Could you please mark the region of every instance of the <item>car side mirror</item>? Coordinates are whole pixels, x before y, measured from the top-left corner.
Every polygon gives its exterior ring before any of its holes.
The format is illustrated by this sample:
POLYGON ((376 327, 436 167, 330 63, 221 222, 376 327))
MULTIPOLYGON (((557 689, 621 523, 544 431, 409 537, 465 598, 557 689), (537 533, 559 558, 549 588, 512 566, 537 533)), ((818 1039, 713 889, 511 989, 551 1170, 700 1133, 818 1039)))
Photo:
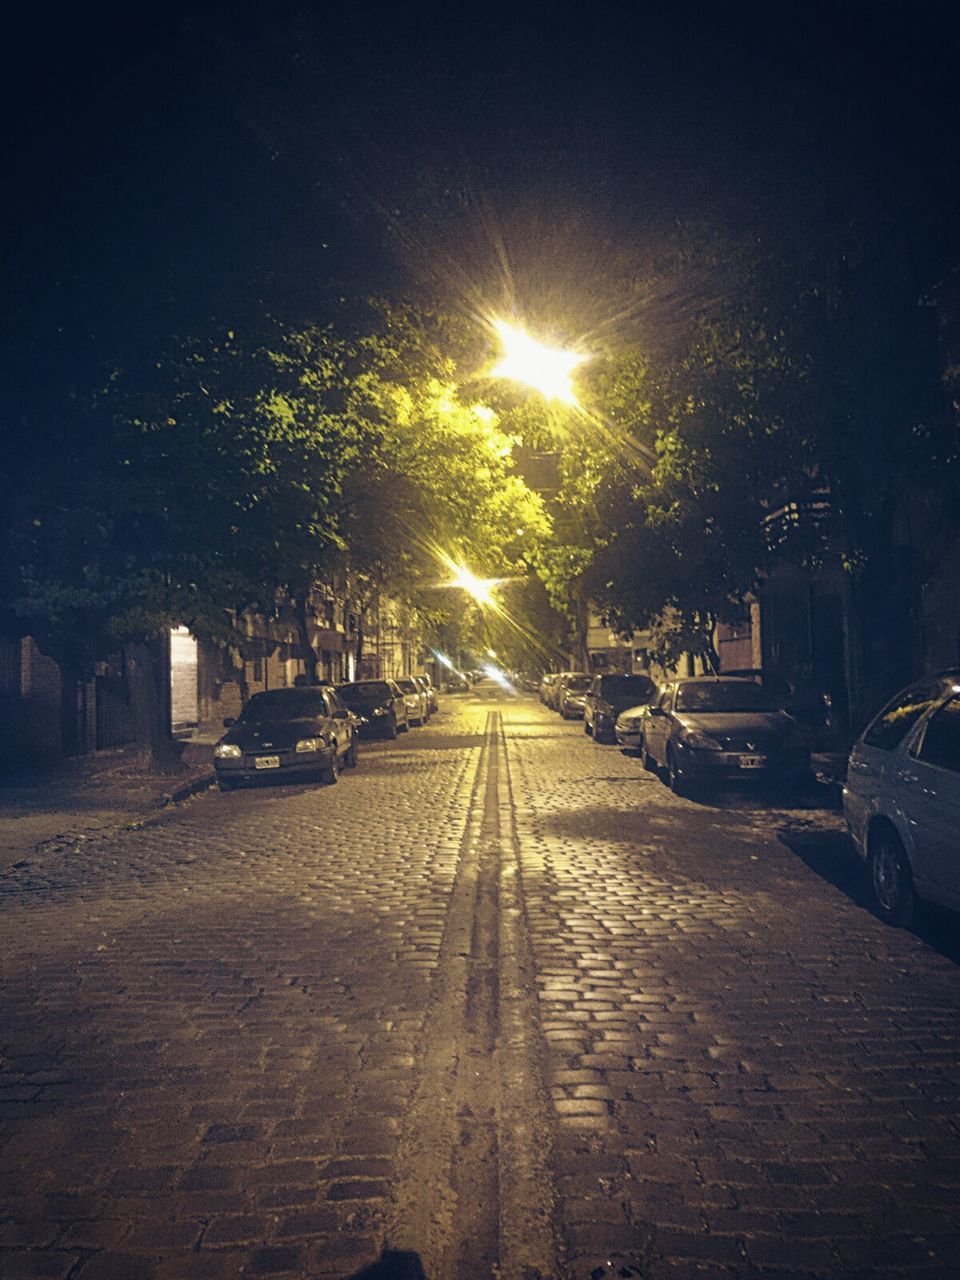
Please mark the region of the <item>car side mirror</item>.
POLYGON ((231 717, 223 719, 223 727, 228 728, 233 727, 236 723, 236 719, 231 717))

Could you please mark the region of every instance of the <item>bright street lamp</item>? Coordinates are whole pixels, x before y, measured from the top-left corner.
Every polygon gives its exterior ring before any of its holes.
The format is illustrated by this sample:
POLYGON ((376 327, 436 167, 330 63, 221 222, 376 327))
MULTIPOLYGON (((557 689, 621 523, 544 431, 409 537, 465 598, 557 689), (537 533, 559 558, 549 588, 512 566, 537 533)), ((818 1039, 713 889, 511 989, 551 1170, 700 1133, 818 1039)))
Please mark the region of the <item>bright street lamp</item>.
POLYGON ((579 353, 549 348, 534 339, 522 329, 505 321, 498 320, 493 322, 502 344, 503 355, 491 372, 492 376, 508 378, 534 388, 549 401, 557 401, 575 408, 580 408, 571 380, 573 371, 590 357, 579 353))
POLYGON ((454 587, 462 589, 479 605, 499 611, 499 606, 492 594, 492 589, 500 584, 505 580, 496 578, 486 579, 478 577, 463 565, 441 552, 438 556, 452 575, 450 580, 439 585, 446 587, 454 587))

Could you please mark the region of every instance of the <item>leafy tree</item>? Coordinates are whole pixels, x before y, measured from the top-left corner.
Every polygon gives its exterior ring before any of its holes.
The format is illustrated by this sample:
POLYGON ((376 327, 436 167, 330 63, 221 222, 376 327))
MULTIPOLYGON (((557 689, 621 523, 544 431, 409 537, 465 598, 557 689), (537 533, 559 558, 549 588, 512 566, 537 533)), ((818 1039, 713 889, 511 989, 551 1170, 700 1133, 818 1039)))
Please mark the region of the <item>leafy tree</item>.
POLYGON ((157 641, 174 624, 185 624, 198 636, 236 642, 235 618, 245 610, 288 611, 299 632, 304 660, 315 665, 308 624, 310 594, 317 581, 340 576, 364 608, 381 588, 398 595, 435 622, 444 615, 439 600, 423 598, 422 588, 444 574, 439 552, 469 560, 477 572, 495 575, 523 571, 525 553, 547 530, 541 502, 514 472, 511 439, 500 430, 496 414, 463 389, 454 358, 442 349, 448 320, 380 304, 373 323, 347 337, 328 328, 285 329, 274 323, 240 336, 232 331, 173 343, 155 360, 115 371, 101 393, 43 421, 20 460, 5 527, 15 571, 8 587, 18 625, 61 663, 67 681, 88 674, 94 660, 124 644, 128 656, 138 737, 145 759, 173 768, 178 754, 161 716, 163 680, 157 641))
POLYGON ((301 593, 327 548, 337 540, 335 504, 357 435, 331 390, 339 384, 336 348, 316 333, 244 343, 229 331, 214 338, 176 343, 149 367, 115 371, 103 392, 87 403, 75 402, 71 416, 41 423, 11 521, 11 549, 20 570, 11 598, 22 628, 61 663, 67 681, 88 673, 93 661, 123 643, 130 659, 133 711, 144 759, 172 768, 178 754, 160 717, 162 680, 156 641, 172 624, 186 624, 196 635, 229 638, 236 611, 271 604, 277 592, 301 593))

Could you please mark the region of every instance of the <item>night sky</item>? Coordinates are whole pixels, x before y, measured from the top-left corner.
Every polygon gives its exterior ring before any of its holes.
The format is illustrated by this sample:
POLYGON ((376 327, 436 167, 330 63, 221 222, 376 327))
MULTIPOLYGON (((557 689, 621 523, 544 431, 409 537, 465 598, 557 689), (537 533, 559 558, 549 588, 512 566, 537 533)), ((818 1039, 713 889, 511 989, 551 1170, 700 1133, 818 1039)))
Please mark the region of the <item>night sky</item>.
POLYGON ((13 407, 40 387, 85 385, 104 365, 217 317, 236 323, 261 310, 298 319, 323 318, 332 297, 388 289, 420 290, 452 306, 476 308, 513 302, 530 316, 551 312, 596 329, 623 312, 627 286, 672 227, 685 222, 752 237, 770 253, 802 261, 841 226, 859 232, 950 223, 957 183, 960 22, 953 4, 774 5, 414 5, 240 4, 51 5, 14 23, 4 58, 7 136, 5 339, 13 407))

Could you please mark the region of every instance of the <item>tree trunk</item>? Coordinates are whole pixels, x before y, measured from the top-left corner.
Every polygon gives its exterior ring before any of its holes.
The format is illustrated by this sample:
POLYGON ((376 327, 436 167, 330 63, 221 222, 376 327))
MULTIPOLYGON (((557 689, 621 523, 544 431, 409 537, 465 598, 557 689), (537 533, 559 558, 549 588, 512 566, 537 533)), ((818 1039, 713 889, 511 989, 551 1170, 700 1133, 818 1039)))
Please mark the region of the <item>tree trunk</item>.
POLYGON ((309 629, 309 621, 307 617, 307 596, 297 596, 295 607, 295 614, 297 630, 299 641, 300 656, 305 663, 307 683, 311 685, 318 684, 318 669, 317 654, 311 643, 309 629))
POLYGON ((364 621, 364 614, 360 613, 358 616, 356 638, 355 665, 355 675, 357 679, 361 679, 362 664, 365 640, 364 621))
POLYGON ((181 757, 182 745, 174 740, 171 735, 167 702, 167 674, 164 661, 165 650, 161 641, 130 643, 126 649, 128 670, 139 764, 142 769, 162 773, 176 773, 182 769, 181 757))

